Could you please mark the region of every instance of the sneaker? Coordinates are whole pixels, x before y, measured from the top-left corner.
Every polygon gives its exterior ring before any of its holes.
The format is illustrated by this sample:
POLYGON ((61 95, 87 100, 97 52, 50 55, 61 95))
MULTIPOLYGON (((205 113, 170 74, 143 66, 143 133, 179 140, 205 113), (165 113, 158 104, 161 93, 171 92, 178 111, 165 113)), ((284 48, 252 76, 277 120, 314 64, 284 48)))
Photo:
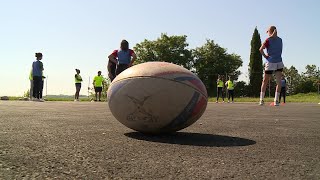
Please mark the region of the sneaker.
POLYGON ((225 103, 224 99, 223 102, 224 103, 225 103))
POLYGON ((32 101, 39 102, 39 99, 35 98, 33 98, 32 101))
POLYGON ((228 102, 229 103, 230 103, 229 99, 228 102))
POLYGON ((260 100, 259 104, 260 106, 264 105, 264 101, 262 100, 260 100))
POLYGON ((79 100, 75 99, 74 98, 74 102, 77 102, 79 100))
POLYGON ((41 102, 45 102, 45 100, 44 99, 40 99, 37 101, 41 102))
POLYGON ((218 103, 218 101, 215 102, 218 103))
POLYGON ((279 106, 279 102, 277 101, 275 101, 274 104, 274 106, 279 106))

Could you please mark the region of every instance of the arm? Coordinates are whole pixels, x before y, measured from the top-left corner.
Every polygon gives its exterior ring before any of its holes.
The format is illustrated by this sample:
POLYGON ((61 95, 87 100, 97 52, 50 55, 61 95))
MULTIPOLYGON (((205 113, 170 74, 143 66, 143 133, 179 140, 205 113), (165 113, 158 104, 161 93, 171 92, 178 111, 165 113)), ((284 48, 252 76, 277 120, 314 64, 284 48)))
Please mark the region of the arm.
POLYGON ((117 63, 117 61, 114 55, 112 54, 111 53, 108 57, 108 59, 114 63, 117 63))
POLYGON ((108 57, 109 60, 116 64, 117 64, 117 59, 116 58, 117 54, 117 50, 114 50, 108 57))
POLYGON ((136 54, 133 52, 132 54, 132 58, 130 63, 129 66, 132 66, 135 61, 137 58, 136 54))
POLYGON ((259 49, 260 52, 263 57, 267 59, 269 58, 269 55, 264 52, 264 49, 268 47, 269 42, 268 39, 261 45, 261 47, 259 49))

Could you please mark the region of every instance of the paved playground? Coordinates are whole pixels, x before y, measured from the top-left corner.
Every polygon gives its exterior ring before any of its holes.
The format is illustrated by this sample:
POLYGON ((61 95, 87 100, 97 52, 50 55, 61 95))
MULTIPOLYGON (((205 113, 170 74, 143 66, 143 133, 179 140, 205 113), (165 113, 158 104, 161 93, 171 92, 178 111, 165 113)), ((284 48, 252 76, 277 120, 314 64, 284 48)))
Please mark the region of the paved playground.
POLYGON ((164 179, 320 179, 320 104, 288 104, 279 107, 261 106, 251 103, 219 104, 209 103, 206 112, 195 124, 175 134, 156 136, 144 135, 133 131, 120 124, 112 115, 108 108, 107 103, 73 102, 34 102, 0 101, 0 179, 164 179))

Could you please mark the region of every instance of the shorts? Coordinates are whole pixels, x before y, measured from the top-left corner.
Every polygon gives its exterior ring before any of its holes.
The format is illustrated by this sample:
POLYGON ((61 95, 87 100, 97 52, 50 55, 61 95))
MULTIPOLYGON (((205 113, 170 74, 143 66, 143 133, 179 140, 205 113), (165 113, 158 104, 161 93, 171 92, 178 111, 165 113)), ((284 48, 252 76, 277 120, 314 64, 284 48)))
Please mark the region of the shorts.
POLYGON ((80 91, 81 87, 81 83, 75 83, 76 90, 79 91, 80 91))
POLYGON ((102 87, 95 87, 95 92, 102 92, 102 87))
POLYGON ((265 65, 265 74, 271 74, 276 71, 278 71, 282 72, 284 67, 284 66, 283 62, 275 63, 266 62, 265 65))

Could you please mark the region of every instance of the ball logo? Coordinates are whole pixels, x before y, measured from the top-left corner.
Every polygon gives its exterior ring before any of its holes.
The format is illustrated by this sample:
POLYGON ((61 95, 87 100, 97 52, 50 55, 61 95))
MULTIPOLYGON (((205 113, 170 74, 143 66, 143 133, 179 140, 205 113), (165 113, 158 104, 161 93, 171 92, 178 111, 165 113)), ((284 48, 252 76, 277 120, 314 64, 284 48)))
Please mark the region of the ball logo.
POLYGON ((133 113, 128 114, 127 119, 129 121, 137 121, 149 123, 156 123, 158 118, 154 116, 150 113, 149 113, 145 110, 144 105, 145 101, 152 96, 146 96, 142 101, 128 95, 127 96, 131 101, 131 102, 135 104, 135 109, 133 113))

